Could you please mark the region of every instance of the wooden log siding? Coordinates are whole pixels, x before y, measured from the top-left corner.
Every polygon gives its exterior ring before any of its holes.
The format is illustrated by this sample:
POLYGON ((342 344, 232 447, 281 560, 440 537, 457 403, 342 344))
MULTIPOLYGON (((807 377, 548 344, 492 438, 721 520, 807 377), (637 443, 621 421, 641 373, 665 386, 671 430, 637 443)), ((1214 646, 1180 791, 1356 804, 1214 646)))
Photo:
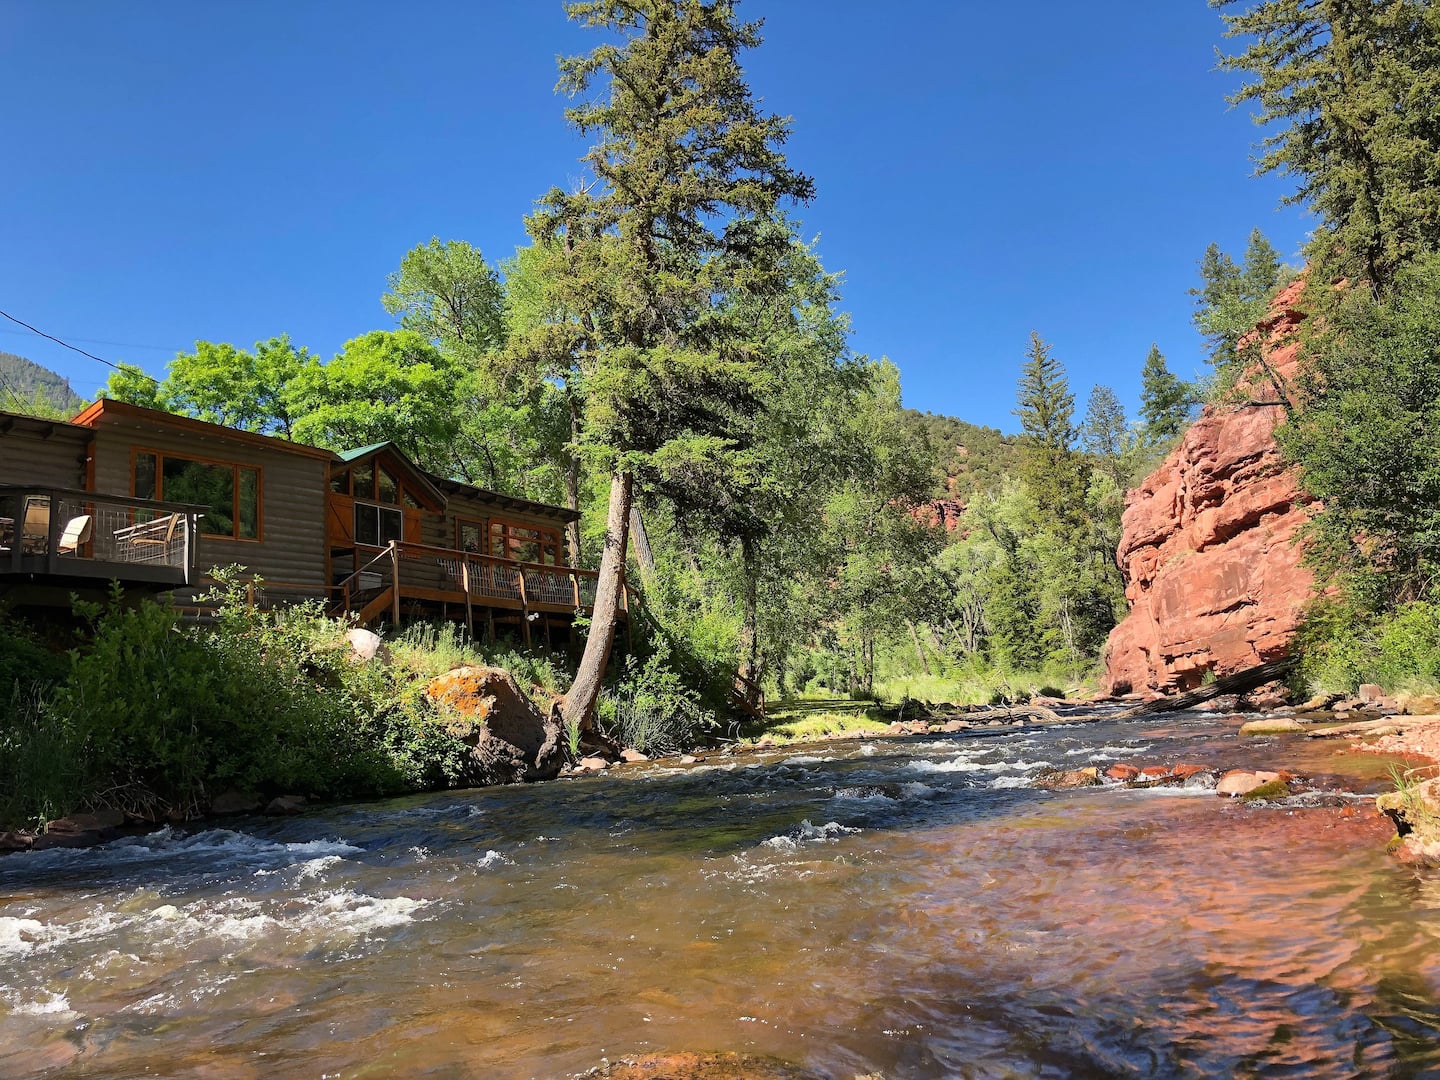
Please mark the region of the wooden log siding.
POLYGON ((75 489, 85 488, 87 450, 91 437, 90 430, 60 422, 52 422, 0 412, 0 485, 34 485, 75 489))
POLYGON ((325 586, 327 464, 323 458, 277 446, 226 438, 223 428, 202 434, 193 430, 173 429, 147 419, 138 423, 106 417, 95 427, 95 489, 131 495, 133 454, 138 450, 258 467, 261 471, 260 540, 243 540, 204 534, 198 539, 197 566, 202 575, 214 567, 242 564, 248 573, 271 581, 325 586))
POLYGON ((548 529, 557 534, 562 564, 566 553, 564 540, 566 523, 563 518, 528 509, 511 509, 478 495, 469 495, 453 489, 447 492, 447 504, 443 518, 426 512, 422 528, 423 543, 430 546, 458 548, 458 526, 461 521, 478 524, 482 527, 483 553, 490 554, 488 525, 491 520, 500 520, 525 527, 548 529))

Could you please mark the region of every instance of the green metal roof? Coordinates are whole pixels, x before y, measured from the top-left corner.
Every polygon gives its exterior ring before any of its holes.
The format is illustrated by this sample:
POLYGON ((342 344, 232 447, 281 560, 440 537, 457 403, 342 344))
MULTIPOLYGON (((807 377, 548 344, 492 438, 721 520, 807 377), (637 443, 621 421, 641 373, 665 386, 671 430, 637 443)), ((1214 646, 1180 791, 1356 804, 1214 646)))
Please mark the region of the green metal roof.
POLYGON ((337 457, 348 463, 393 444, 388 440, 361 447, 338 452, 337 457))

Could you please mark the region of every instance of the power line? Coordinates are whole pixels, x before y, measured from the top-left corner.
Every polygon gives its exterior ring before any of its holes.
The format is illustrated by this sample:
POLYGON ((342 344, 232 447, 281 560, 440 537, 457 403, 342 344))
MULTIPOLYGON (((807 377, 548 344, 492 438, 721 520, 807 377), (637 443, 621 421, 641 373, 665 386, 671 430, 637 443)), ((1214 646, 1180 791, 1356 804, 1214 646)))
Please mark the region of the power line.
MULTIPOLYGON (((45 332, 0 309, 0 316, 24 328, 65 348, 103 364, 117 371, 125 370, 119 365, 71 344, 55 336, 45 332)), ((159 385, 159 380, 131 364, 130 371, 140 375, 159 385)))
MULTIPOLYGON (((69 341, 112 346, 114 347, 179 353, 185 350, 169 346, 161 346, 128 342, 124 342, 101 339, 92 339, 70 336, 69 341)), ((18 336, 24 336, 26 331, 0 327, 0 334, 6 334, 18 336)))

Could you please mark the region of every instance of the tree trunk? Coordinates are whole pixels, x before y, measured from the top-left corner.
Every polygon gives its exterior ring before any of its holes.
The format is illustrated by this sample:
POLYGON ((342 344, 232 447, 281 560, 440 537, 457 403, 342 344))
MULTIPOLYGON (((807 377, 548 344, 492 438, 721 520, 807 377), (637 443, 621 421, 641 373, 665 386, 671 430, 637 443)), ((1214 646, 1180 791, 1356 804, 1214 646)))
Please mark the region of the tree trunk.
MULTIPOLYGON (((577 452, 572 448, 566 452, 565 489, 567 508, 578 513, 580 509, 580 462, 577 452)), ((581 533, 579 518, 566 524, 566 528, 570 565, 579 568, 582 564, 581 533)), ((568 401, 572 447, 578 441, 580 420, 577 405, 572 396, 568 401)))
POLYGON ((753 537, 745 536, 741 540, 743 572, 742 621, 739 638, 740 650, 740 674, 747 680, 758 681, 759 674, 757 593, 758 563, 758 551, 753 537))
POLYGON ((927 676, 931 675, 931 671, 916 627, 913 621, 906 620, 922 671, 927 676))
POLYGON ((590 628, 577 674, 562 703, 562 716, 566 722, 575 724, 583 731, 593 731, 595 727, 595 710, 617 626, 624 577, 629 518, 633 489, 633 475, 627 471, 616 471, 612 476, 605 537, 590 628))

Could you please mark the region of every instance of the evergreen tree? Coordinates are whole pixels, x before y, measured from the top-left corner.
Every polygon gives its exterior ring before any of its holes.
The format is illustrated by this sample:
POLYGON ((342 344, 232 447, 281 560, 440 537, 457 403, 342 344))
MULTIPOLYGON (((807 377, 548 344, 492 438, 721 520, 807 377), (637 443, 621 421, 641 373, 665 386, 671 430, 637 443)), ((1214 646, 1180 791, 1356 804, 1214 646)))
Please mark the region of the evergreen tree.
POLYGON ((1194 400, 1192 388, 1169 371, 1163 355, 1156 344, 1152 344, 1142 369, 1141 418, 1144 424, 1144 439, 1147 444, 1157 446, 1177 438, 1188 423, 1194 400))
POLYGON ((1040 509, 1042 525, 1048 520, 1058 527, 1078 524, 1083 518, 1086 481, 1082 459, 1074 450, 1077 433, 1073 423, 1074 401, 1063 366, 1036 332, 1032 332, 1018 388, 1016 414, 1022 427, 1020 476, 1028 492, 1040 509))
POLYGON ((1124 408, 1112 389, 1107 386, 1095 385, 1089 396, 1085 418, 1080 428, 1082 447, 1093 457, 1098 468, 1113 479, 1116 486, 1122 491, 1127 487, 1128 468, 1125 458, 1130 439, 1124 408))
POLYGON ((739 53, 760 43, 759 24, 738 22, 732 4, 694 0, 575 0, 566 6, 569 17, 608 36, 590 54, 561 60, 561 88, 582 100, 566 111, 572 126, 597 140, 584 158, 594 182, 572 193, 553 189, 527 224, 537 242, 567 246, 572 254, 556 285, 555 298, 567 311, 599 314, 579 362, 583 392, 580 446, 612 479, 594 614, 579 670, 562 708, 567 722, 590 728, 616 625, 636 471, 711 467, 716 458, 743 450, 734 417, 759 407, 775 375, 749 347, 754 329, 737 318, 736 293, 780 295, 786 288, 782 262, 790 250, 788 234, 773 227, 780 202, 811 197, 811 180, 789 168, 780 149, 788 133, 786 120, 759 112, 740 68, 739 53))
POLYGON ((1214 243, 1210 244, 1200 262, 1201 287, 1190 290, 1196 304, 1193 322, 1207 341, 1209 360, 1215 367, 1222 389, 1226 389, 1236 381, 1245 365, 1241 352, 1241 342, 1265 315, 1275 291, 1288 278, 1289 270, 1281 261, 1277 252, 1257 227, 1251 232, 1242 264, 1238 265, 1214 243))
POLYGON ((1428 0, 1210 0, 1216 9, 1244 8, 1224 15, 1228 34, 1247 43, 1239 53, 1222 58, 1222 67, 1251 77, 1231 99, 1232 103, 1251 102, 1258 106, 1257 121, 1273 127, 1259 147, 1258 170, 1294 176, 1298 186, 1287 201, 1309 205, 1322 221, 1308 252, 1321 280, 1362 279, 1382 292, 1405 262, 1440 245, 1440 50, 1440 11, 1428 0))

